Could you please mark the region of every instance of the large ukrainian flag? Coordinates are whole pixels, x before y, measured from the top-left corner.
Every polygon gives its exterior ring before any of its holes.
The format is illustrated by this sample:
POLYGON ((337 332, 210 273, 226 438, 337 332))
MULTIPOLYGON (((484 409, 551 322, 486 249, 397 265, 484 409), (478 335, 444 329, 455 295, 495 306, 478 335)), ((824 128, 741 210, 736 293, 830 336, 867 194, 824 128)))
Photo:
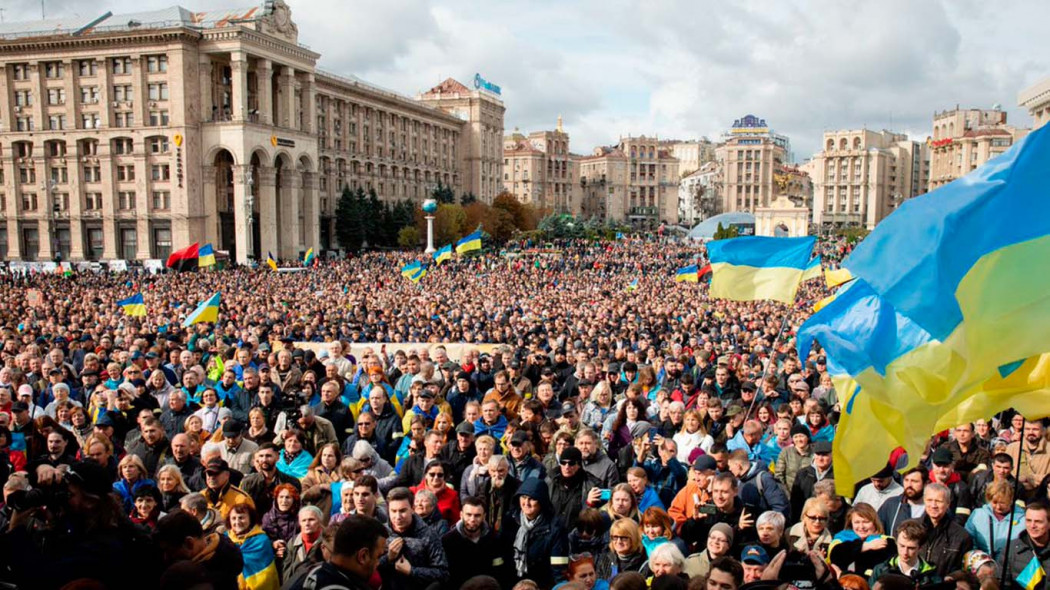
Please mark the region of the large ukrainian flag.
POLYGON ((459 241, 458 241, 455 249, 458 254, 464 254, 464 253, 476 250, 481 250, 482 248, 481 238, 482 238, 480 230, 476 230, 459 241))
POLYGON ((713 297, 745 301, 768 299, 789 303, 793 301, 804 272, 810 261, 810 257, 816 241, 816 237, 781 238, 761 237, 740 237, 713 241, 706 244, 712 271, 710 294, 713 297))
POLYGON ((1032 419, 1050 414, 1050 284, 1046 261, 1050 259, 1050 131, 1043 127, 971 174, 933 192, 910 200, 878 226, 842 264, 854 278, 851 285, 801 326, 798 337, 800 355, 806 359, 814 337, 822 345, 840 383, 852 378, 856 385, 838 395, 847 402, 835 444, 836 481, 848 486, 880 469, 893 446, 904 446, 914 464, 932 433, 1013 407, 1032 419))
POLYGON ((805 281, 820 277, 822 272, 821 260, 821 256, 819 255, 810 260, 805 269, 800 280, 805 281))
POLYGON ((437 266, 448 260, 452 259, 452 244, 447 244, 436 251, 432 255, 437 266))

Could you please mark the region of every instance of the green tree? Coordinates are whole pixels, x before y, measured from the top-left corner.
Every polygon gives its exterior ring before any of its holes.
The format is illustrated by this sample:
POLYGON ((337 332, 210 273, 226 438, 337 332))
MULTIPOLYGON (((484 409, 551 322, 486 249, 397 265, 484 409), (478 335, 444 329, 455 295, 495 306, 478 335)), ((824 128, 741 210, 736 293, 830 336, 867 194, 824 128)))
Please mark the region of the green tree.
POLYGON ((360 250, 365 237, 364 230, 360 217, 363 210, 363 190, 353 191, 345 187, 338 201, 335 216, 335 234, 341 246, 348 251, 356 252, 360 250))
POLYGON ((461 206, 466 206, 476 202, 478 202, 478 197, 471 192, 468 192, 461 195, 460 202, 461 206))
POLYGON ((726 239, 738 237, 739 233, 738 227, 734 225, 731 225, 727 228, 723 226, 721 222, 720 222, 713 237, 716 240, 726 239))
POLYGON ((431 194, 431 198, 435 199, 440 204, 455 204, 455 196, 453 190, 448 186, 443 184, 439 181, 431 194))
POLYGON ((420 231, 414 226, 405 226, 400 229, 397 238, 397 245, 406 249, 413 249, 419 246, 421 239, 420 231))
POLYGON ((362 195, 360 218, 368 245, 372 247, 380 246, 389 244, 389 239, 384 230, 384 216, 389 215, 386 211, 386 204, 380 201, 375 189, 369 189, 367 196, 362 195))
POLYGON ((455 241, 463 237, 466 233, 466 228, 467 216, 462 206, 455 204, 441 204, 435 214, 434 227, 434 236, 435 244, 443 244, 455 241))

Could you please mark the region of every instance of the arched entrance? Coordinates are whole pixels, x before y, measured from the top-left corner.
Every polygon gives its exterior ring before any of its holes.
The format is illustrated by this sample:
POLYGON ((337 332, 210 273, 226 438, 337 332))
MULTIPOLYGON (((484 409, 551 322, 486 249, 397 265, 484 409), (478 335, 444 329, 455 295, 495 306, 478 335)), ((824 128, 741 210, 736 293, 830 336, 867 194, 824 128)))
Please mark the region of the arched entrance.
POLYGON ((236 240, 234 194, 234 158, 229 151, 222 149, 217 152, 214 159, 215 180, 217 207, 219 218, 219 232, 216 246, 220 249, 229 251, 231 259, 236 260, 236 240))
POLYGON ((295 172, 290 160, 285 154, 278 154, 274 161, 275 177, 275 194, 274 213, 276 224, 276 255, 280 257, 288 257, 292 247, 289 237, 291 233, 288 224, 293 222, 287 214, 291 201, 294 196, 289 189, 289 179, 295 172))

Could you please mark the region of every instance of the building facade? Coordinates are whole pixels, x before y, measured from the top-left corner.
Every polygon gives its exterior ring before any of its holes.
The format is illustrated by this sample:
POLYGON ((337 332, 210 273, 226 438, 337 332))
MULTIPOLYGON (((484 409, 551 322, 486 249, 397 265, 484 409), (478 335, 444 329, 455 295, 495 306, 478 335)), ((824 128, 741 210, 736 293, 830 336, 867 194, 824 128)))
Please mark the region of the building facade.
POLYGON ((592 202, 604 194, 606 203, 606 218, 611 221, 627 223, 640 229, 654 229, 662 223, 678 223, 678 189, 679 183, 678 160, 671 155, 669 149, 661 147, 658 139, 641 136, 622 138, 616 146, 600 147, 595 149, 593 155, 580 159, 580 180, 585 201, 592 202))
POLYGON ((1024 136, 1029 130, 1014 127, 1007 124, 1007 113, 997 107, 990 109, 961 109, 957 107, 953 110, 935 113, 933 119, 933 135, 931 141, 931 161, 928 187, 931 191, 967 174, 992 158, 1004 152, 1016 141, 1024 136))
POLYGON ((210 242, 241 263, 268 254, 293 259, 309 248, 334 249, 334 209, 343 187, 375 189, 382 199, 421 199, 439 182, 491 198, 498 191, 485 185, 484 167, 473 148, 488 144, 482 136, 502 114, 502 106, 459 111, 441 100, 414 100, 353 79, 317 70, 318 55, 298 43, 298 30, 284 1, 272 0, 258 7, 195 13, 180 7, 95 19, 1 24, 0 34, 0 258, 86 260, 162 258, 191 242, 210 242))
POLYGON ((813 221, 820 231, 849 227, 862 227, 871 229, 906 200, 926 192, 929 176, 929 148, 925 142, 911 141, 906 135, 889 131, 874 131, 863 129, 826 132, 823 136, 824 149, 802 168, 812 176, 812 198, 813 221))
POLYGON ((789 156, 790 145, 787 137, 773 133, 764 120, 750 114, 737 119, 723 137, 723 142, 716 148, 716 158, 722 170, 722 197, 721 212, 747 211, 753 213, 756 207, 768 207, 774 196, 774 174, 777 168, 786 163, 789 156))
POLYGON ((1045 78, 1020 92, 1018 98, 1018 105, 1027 109, 1029 113, 1033 118, 1033 129, 1039 128, 1050 121, 1050 78, 1045 78))
POLYGON ((533 132, 526 136, 516 131, 503 139, 503 190, 512 194, 524 203, 530 203, 541 210, 576 215, 582 214, 577 159, 572 156, 569 149, 569 135, 564 131, 560 116, 555 130, 533 132))
POLYGON ((675 140, 667 140, 660 143, 664 148, 670 150, 671 155, 679 161, 679 174, 684 178, 699 170, 703 165, 715 159, 715 144, 706 138, 696 140, 681 141, 675 140))
POLYGON ((680 182, 679 191, 679 223, 690 227, 704 220, 721 213, 722 201, 722 169, 717 161, 710 161, 705 163, 697 170, 683 177, 680 182))

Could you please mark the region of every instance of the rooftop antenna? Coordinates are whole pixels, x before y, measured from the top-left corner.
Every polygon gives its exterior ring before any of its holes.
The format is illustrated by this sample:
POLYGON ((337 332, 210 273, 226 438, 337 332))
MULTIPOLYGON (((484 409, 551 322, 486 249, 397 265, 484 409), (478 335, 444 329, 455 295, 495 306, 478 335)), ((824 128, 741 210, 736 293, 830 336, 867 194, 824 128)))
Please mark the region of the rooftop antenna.
POLYGON ((45 1, 46 0, 41 0, 41 10, 42 20, 46 20, 45 1))
POLYGON ((3 23, 4 21, 3 13, 7 10, 3 8, 0 8, 0 23, 3 23))

